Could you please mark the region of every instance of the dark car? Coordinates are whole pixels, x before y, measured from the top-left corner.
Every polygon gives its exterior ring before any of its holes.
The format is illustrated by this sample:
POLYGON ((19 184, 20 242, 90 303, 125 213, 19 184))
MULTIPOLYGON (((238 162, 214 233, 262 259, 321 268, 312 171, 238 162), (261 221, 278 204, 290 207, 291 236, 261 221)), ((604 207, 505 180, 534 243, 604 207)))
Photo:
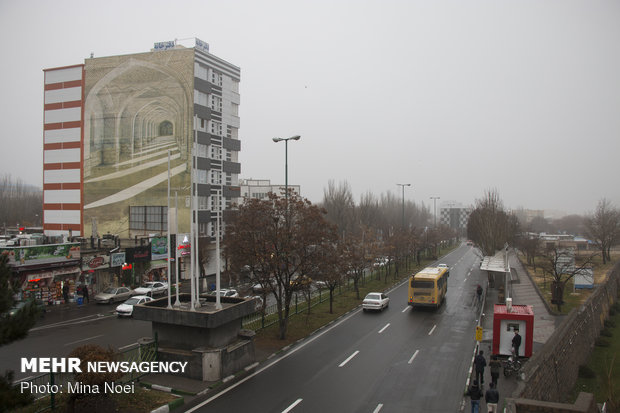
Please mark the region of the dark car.
MULTIPOLYGON (((23 301, 15 302, 14 304, 8 312, 9 315, 12 316, 14 315, 25 306, 33 300, 27 300, 23 301)), ((45 304, 40 300, 34 300, 35 304, 39 310, 39 314, 42 318, 45 314, 46 310, 45 304)))

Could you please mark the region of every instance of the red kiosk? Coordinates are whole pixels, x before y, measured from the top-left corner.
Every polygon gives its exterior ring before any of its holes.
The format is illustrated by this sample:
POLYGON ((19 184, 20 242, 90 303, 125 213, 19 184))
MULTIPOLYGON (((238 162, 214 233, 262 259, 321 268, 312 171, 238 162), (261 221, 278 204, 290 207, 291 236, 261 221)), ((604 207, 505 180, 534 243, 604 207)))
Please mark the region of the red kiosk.
POLYGON ((514 329, 518 330, 522 338, 522 342, 519 351, 519 356, 524 357, 531 357, 532 353, 533 339, 534 315, 532 306, 528 305, 512 305, 508 299, 508 304, 494 304, 493 334, 493 354, 500 355, 511 356, 512 340, 514 336, 514 329))

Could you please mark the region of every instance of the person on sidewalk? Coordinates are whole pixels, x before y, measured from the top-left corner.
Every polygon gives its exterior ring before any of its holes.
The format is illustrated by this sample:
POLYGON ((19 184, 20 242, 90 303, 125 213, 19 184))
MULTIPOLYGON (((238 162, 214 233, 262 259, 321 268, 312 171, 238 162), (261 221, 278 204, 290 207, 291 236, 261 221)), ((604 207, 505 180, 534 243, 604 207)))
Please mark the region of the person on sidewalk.
POLYGON ((483 355, 484 353, 481 349, 478 354, 479 355, 476 355, 474 359, 474 363, 476 375, 476 380, 480 385, 481 387, 484 383, 484 371, 487 364, 486 360, 483 355))
POLYGON ((515 328, 514 331, 515 334, 512 340, 512 347, 515 358, 515 360, 519 360, 519 348, 521 344, 521 337, 519 334, 519 330, 515 328))
POLYGON ((85 283, 82 287, 82 292, 84 304, 89 303, 89 296, 88 287, 85 283))
POLYGON ((470 397, 471 403, 471 413, 479 413, 480 401, 483 395, 478 384, 478 380, 474 380, 472 385, 469 388, 466 395, 470 397))
POLYGON ((492 355, 490 360, 489 363, 490 372, 492 380, 491 385, 492 383, 496 389, 497 387, 498 380, 500 373, 501 367, 501 363, 498 358, 497 355, 492 355))
POLYGON ((496 388, 495 384, 492 381, 489 388, 485 393, 484 397, 486 401, 487 409, 488 413, 494 413, 498 412, 499 393, 496 388))

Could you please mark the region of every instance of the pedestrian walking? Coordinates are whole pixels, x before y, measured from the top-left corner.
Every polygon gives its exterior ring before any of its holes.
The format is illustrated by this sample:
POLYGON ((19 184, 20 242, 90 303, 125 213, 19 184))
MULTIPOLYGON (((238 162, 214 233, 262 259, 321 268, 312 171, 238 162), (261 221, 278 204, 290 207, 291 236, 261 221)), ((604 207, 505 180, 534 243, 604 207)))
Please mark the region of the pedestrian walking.
POLYGON ((479 283, 477 286, 476 292, 478 301, 478 303, 481 303, 482 299, 483 288, 482 287, 479 283))
POLYGON ((84 303, 90 302, 89 301, 89 296, 88 287, 85 283, 82 287, 82 291, 83 299, 84 303))
POLYGON ((67 304, 69 300, 68 298, 69 292, 69 288, 68 283, 65 282, 62 288, 63 299, 64 299, 65 304, 67 304))
POLYGON ((486 360, 484 356, 484 353, 481 349, 478 354, 479 355, 476 355, 474 359, 474 363, 476 375, 476 381, 481 385, 479 386, 483 386, 484 382, 484 370, 487 364, 486 360))
POLYGON ((490 387, 485 393, 484 397, 486 401, 487 409, 487 413, 494 413, 498 412, 499 392, 498 392, 494 383, 490 383, 490 387))
POLYGON ((516 359, 520 358, 519 357, 519 348, 521 344, 522 339, 520 335, 519 336, 519 331, 518 329, 514 329, 514 336, 512 340, 512 345, 513 353, 516 359))
POLYGON ((489 364, 490 371, 492 380, 491 384, 493 384, 495 388, 497 388, 497 384, 500 373, 501 365, 501 363, 497 356, 498 355, 492 355, 489 364))
POLYGON ((472 385, 469 388, 466 395, 470 397, 471 405, 471 413, 479 413, 480 401, 483 395, 478 384, 478 380, 474 380, 472 385))

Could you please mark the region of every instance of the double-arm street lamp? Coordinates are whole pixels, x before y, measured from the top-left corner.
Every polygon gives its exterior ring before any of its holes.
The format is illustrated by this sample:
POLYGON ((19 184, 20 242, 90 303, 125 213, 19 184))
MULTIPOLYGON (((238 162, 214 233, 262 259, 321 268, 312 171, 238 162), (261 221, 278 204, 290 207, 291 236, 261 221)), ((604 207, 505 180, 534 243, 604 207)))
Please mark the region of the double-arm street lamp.
POLYGON ((411 186, 410 182, 405 184, 397 184, 397 185, 402 187, 402 225, 403 231, 405 227, 404 212, 404 190, 405 186, 411 186))
POLYGON ((288 141, 291 140, 298 140, 300 139, 300 135, 296 135, 288 138, 273 138, 273 141, 277 143, 277 142, 284 141, 285 143, 285 195, 288 206, 288 154, 287 156, 288 151, 287 147, 288 145, 288 141))

